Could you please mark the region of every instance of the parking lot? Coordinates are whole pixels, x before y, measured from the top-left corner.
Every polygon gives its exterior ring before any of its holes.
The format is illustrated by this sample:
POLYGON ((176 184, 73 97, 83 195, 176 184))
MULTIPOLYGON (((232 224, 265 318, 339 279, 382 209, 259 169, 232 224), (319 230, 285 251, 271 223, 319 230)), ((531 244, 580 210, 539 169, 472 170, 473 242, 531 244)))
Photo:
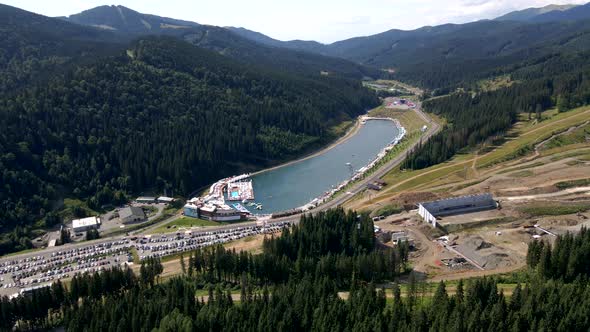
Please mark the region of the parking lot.
POLYGON ((129 263, 133 260, 130 251, 133 247, 137 250, 140 260, 150 257, 163 257, 212 245, 225 243, 252 235, 276 233, 289 226, 289 222, 284 221, 268 224, 263 226, 259 225, 244 226, 206 231, 194 231, 180 232, 160 235, 130 236, 93 241, 92 243, 69 245, 49 248, 37 252, 10 257, 0 258, 0 296, 12 296, 18 294, 24 289, 50 284, 57 280, 70 278, 77 274, 97 272, 107 268, 129 263))

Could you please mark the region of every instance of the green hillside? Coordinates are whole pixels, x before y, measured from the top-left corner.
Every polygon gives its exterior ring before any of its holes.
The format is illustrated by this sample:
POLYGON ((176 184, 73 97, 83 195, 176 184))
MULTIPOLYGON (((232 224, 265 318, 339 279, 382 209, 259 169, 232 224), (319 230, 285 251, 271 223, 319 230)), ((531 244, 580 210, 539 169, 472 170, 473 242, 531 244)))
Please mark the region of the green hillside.
POLYGON ((31 226, 42 227, 58 224, 60 219, 53 211, 64 196, 85 200, 91 209, 99 209, 102 205, 125 201, 127 195, 150 188, 155 189, 174 188, 176 192, 186 194, 221 177, 270 165, 298 155, 333 139, 329 129, 364 112, 378 103, 377 98, 358 81, 323 75, 296 75, 291 72, 281 72, 263 62, 256 66, 242 63, 171 37, 145 37, 132 43, 96 41, 104 36, 113 38, 111 34, 24 12, 21 18, 5 24, 2 33, 14 42, 2 44, 3 70, 12 75, 2 75, 3 88, 0 100, 0 203, 0 226, 7 236, 0 244, 0 252, 27 248, 27 236, 31 226), (105 45, 104 52, 90 53, 86 47, 105 45), (46 32, 36 31, 34 22, 47 22, 39 25, 46 32), (36 77, 50 74, 45 80, 36 77))

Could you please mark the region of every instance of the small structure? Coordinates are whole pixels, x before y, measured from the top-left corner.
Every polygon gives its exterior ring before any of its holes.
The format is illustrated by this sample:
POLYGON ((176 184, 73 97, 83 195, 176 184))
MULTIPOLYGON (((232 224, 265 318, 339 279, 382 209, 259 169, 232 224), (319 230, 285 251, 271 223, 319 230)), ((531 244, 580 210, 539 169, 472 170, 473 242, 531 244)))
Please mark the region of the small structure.
POLYGON ((151 197, 143 196, 142 197, 138 197, 135 201, 138 203, 142 203, 147 204, 154 203, 156 202, 156 198, 155 197, 151 197))
POLYGON ((100 218, 95 216, 96 217, 91 217, 73 220, 72 223, 72 228, 75 233, 87 231, 91 229, 98 229, 100 226, 101 222, 100 218))
POLYGON ((497 209, 497 203, 493 198, 491 194, 485 194, 464 196, 440 200, 420 203, 418 205, 418 213, 425 221, 435 227, 436 227, 437 221, 436 217, 476 212, 493 209, 497 209))
POLYGON ((406 232, 402 231, 400 232, 394 232, 391 234, 391 238, 392 244, 396 246, 403 242, 405 242, 409 244, 409 246, 413 247, 413 239, 409 238, 408 234, 406 232))
POLYGON ((48 243, 48 247, 55 247, 57 243, 57 239, 51 239, 48 243))
POLYGON ((157 202, 160 203, 170 204, 171 203, 175 201, 175 199, 171 197, 161 196, 157 198, 157 202))
POLYGON ((128 207, 122 208, 119 212, 119 219, 124 223, 141 222, 146 220, 147 219, 145 214, 142 208, 138 207, 130 206, 132 207, 128 207))
POLYGON ((380 191, 383 187, 375 183, 368 183, 366 187, 371 190, 380 191))

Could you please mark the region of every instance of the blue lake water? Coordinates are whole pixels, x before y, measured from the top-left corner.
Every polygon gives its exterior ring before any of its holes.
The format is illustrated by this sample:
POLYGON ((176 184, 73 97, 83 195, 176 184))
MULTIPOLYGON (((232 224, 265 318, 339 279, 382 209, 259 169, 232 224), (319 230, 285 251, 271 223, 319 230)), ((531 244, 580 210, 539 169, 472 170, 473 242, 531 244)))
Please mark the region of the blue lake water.
POLYGON ((392 121, 384 120, 368 120, 359 130, 356 134, 344 142, 317 156, 282 167, 261 173, 252 177, 255 201, 263 205, 263 210, 254 210, 253 207, 247 206, 253 213, 270 213, 287 210, 305 205, 315 198, 337 186, 344 181, 352 177, 351 171, 355 171, 369 164, 377 155, 383 149, 397 136, 399 131, 397 127, 392 121))

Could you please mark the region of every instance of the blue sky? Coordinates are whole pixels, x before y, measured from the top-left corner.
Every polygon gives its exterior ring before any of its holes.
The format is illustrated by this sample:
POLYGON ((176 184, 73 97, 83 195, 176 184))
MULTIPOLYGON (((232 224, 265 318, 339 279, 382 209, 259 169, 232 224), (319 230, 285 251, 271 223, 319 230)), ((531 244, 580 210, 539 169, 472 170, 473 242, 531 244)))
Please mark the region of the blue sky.
POLYGON ((299 39, 331 42, 357 36, 369 35, 392 29, 414 29, 422 26, 449 23, 463 23, 483 19, 493 18, 511 11, 532 7, 539 7, 550 4, 584 3, 589 0, 421 0, 210 0, 206 1, 200 0, 118 0, 89 0, 85 1, 67 0, 4 0, 3 3, 48 16, 65 16, 101 5, 122 5, 141 12, 219 26, 239 26, 264 33, 274 38, 284 40, 299 39))

